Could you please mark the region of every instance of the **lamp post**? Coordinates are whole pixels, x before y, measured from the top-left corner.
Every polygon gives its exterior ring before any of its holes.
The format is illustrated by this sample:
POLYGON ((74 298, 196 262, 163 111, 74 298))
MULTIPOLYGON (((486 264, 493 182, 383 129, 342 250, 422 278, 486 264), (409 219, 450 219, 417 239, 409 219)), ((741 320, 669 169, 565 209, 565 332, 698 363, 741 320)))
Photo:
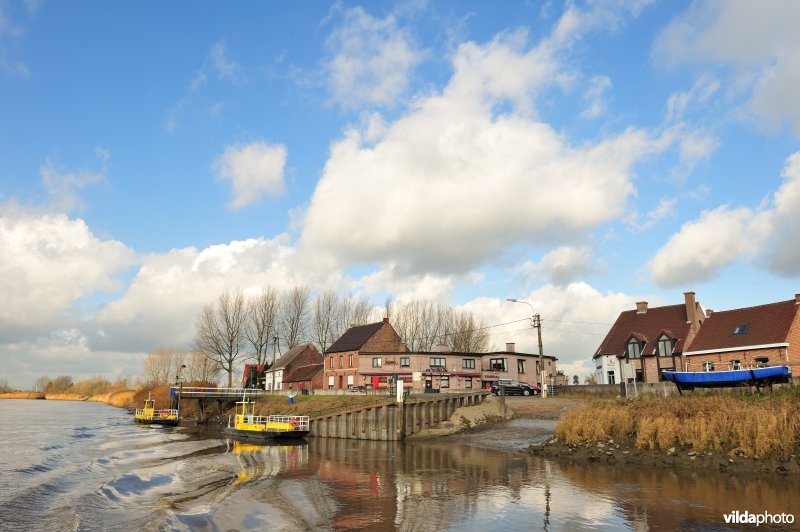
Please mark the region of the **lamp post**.
POLYGON ((274 395, 276 382, 275 381, 275 370, 274 366, 276 361, 278 348, 278 336, 274 336, 273 341, 273 359, 271 369, 272 377, 271 394, 274 395))
POLYGON ((182 376, 182 372, 187 366, 183 363, 180 367, 176 376, 176 380, 179 387, 177 401, 177 412, 176 417, 180 420, 180 407, 181 401, 183 380, 182 376))
POLYGON ((537 329, 538 337, 539 363, 539 376, 542 398, 547 398, 547 386, 545 378, 544 362, 542 341, 541 328, 541 319, 539 314, 535 312, 532 304, 526 301, 515 299, 517 298, 508 298, 507 302, 526 304, 531 308, 532 315, 530 319, 532 327, 537 329))

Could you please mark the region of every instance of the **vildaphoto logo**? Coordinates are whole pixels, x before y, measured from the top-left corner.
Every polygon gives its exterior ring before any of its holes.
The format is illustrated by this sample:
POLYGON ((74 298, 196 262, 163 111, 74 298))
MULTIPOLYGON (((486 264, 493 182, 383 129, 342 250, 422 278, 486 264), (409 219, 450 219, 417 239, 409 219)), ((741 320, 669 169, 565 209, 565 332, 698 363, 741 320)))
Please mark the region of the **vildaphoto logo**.
POLYGON ((794 515, 785 513, 775 514, 770 514, 769 512, 755 513, 751 513, 747 511, 742 512, 738 511, 734 511, 724 515, 725 524, 754 524, 758 526, 762 524, 793 524, 795 521, 794 515))

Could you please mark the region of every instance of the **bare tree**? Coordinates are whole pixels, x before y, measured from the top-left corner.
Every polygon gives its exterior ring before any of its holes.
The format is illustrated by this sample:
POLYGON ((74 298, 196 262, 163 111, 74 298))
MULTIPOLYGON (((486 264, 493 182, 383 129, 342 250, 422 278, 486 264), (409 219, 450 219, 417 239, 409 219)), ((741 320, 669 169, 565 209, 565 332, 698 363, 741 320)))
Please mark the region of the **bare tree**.
POLYGON ((427 301, 414 300, 409 302, 391 304, 392 325, 411 351, 431 351, 437 344, 446 344, 450 350, 458 352, 486 352, 489 347, 489 335, 484 323, 465 310, 455 310, 445 305, 427 301))
POLYGON ((73 380, 71 376, 59 376, 49 382, 45 389, 45 393, 50 394, 67 393, 73 384, 73 380))
POLYGON ((337 315, 340 309, 341 305, 339 296, 334 291, 325 291, 317 296, 314 301, 311 331, 312 340, 316 343, 321 352, 325 353, 337 336, 336 335, 337 315))
POLYGON ((216 383, 221 372, 221 368, 217 360, 212 359, 199 352, 193 352, 187 355, 185 363, 186 365, 183 375, 185 382, 199 381, 212 383, 216 383))
POLYGON ((146 355, 143 364, 143 373, 150 384, 163 385, 173 382, 180 371, 181 366, 185 363, 186 353, 180 350, 172 348, 160 348, 152 351, 146 355))
POLYGON ((37 378, 34 384, 34 391, 39 393, 43 393, 46 391, 47 387, 50 382, 50 378, 46 376, 42 376, 37 378))
POLYGON ((469 352, 474 353, 487 351, 489 344, 489 333, 483 320, 477 320, 471 312, 460 310, 455 310, 449 313, 447 322, 445 326, 445 343, 449 345, 451 350, 455 352, 469 352))
POLYGON ((352 326, 364 325, 376 320, 373 314, 373 308, 369 300, 365 298, 361 298, 357 299, 349 295, 340 299, 338 312, 336 314, 336 324, 334 337, 338 339, 346 330, 352 326))
POLYGON ((299 344, 306 334, 309 299, 309 289, 305 286, 296 286, 283 295, 280 311, 281 325, 281 336, 287 349, 289 349, 299 344))
POLYGON ((272 287, 265 286, 258 295, 248 301, 246 309, 246 323, 244 329, 244 335, 253 351, 252 355, 255 359, 257 364, 265 364, 268 357, 268 345, 274 335, 276 328, 280 301, 278 293, 272 287))
POLYGON ((203 354, 210 359, 219 363, 220 368, 228 374, 228 387, 232 387, 234 365, 242 354, 245 313, 244 297, 241 289, 226 290, 219 297, 217 303, 208 305, 204 308, 197 321, 194 345, 195 350, 203 354))
POLYGON ((8 384, 8 380, 4 378, 0 380, 0 391, 4 392, 9 391, 10 391, 10 388, 8 384))

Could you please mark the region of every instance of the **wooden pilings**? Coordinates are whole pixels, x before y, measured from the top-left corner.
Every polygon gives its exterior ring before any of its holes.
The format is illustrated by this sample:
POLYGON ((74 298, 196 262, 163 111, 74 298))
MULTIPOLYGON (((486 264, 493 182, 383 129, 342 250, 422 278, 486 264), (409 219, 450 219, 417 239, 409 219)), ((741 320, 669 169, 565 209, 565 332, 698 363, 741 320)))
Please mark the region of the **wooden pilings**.
POLYGON ((433 397, 407 398, 404 403, 393 403, 371 406, 339 413, 330 414, 312 419, 310 425, 310 435, 319 437, 387 441, 401 440, 422 430, 434 428, 444 421, 448 420, 459 407, 479 405, 489 393, 482 391, 463 394, 444 394, 433 397))

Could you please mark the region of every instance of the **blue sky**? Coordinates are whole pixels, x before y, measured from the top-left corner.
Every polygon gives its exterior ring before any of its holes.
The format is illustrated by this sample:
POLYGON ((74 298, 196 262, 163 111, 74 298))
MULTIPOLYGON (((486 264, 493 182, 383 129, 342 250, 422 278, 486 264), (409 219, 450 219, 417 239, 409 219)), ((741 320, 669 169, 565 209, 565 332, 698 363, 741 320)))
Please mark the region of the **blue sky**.
MULTIPOLYGON (((590 357, 618 313, 645 299, 652 305, 679 303, 690 289, 704 307, 720 310, 790 299, 797 292, 800 183, 800 53, 793 24, 800 16, 797 2, 571 2, 239 3, 231 6, 206 3, 0 2, 0 300, 0 377, 24 388, 40 375, 136 375, 148 350, 190 344, 195 316, 226 287, 306 286, 368 297, 380 308, 388 295, 400 300, 427 298, 471 310, 491 325, 526 317, 528 309, 504 301, 511 296, 531 302, 544 319, 545 353, 559 357, 559 366, 571 374, 591 373, 590 357)), ((534 333, 516 325, 492 329, 496 348, 515 340, 521 350, 535 351, 534 333)))

